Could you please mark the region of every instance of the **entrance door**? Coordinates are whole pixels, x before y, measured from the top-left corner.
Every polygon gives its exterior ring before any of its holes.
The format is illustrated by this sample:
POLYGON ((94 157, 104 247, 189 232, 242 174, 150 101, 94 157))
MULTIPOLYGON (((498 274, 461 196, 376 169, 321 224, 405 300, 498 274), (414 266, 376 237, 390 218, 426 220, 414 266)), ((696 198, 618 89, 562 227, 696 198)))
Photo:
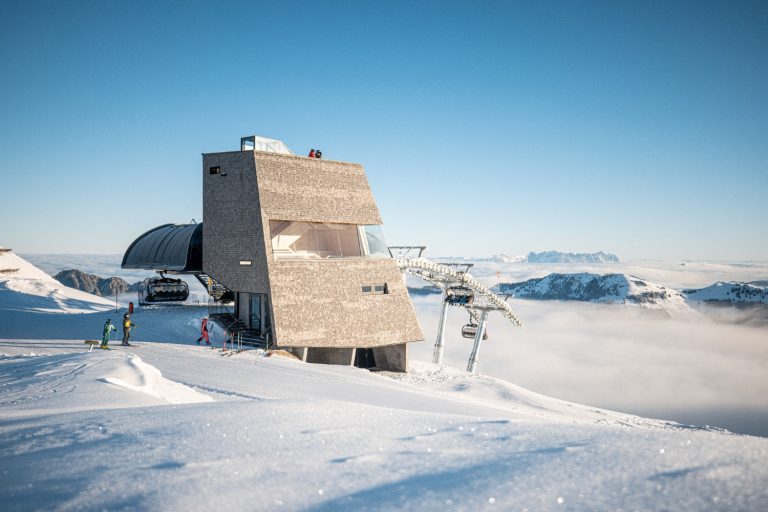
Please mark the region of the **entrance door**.
POLYGON ((249 327, 261 333, 262 331, 262 294, 250 294, 250 318, 249 327))

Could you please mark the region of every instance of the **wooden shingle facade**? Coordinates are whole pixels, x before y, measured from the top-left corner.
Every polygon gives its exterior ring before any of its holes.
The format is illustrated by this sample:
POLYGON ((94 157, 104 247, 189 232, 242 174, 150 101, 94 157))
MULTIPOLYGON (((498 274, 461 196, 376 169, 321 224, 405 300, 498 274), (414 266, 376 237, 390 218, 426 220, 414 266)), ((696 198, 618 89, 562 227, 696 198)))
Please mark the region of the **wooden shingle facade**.
POLYGON ((383 254, 378 228, 382 221, 362 165, 259 151, 245 151, 203 154, 203 270, 217 281, 236 293, 236 310, 241 320, 270 335, 272 345, 292 351, 307 361, 346 364, 358 363, 364 350, 364 365, 384 369, 405 371, 407 366, 407 343, 424 339, 396 261, 383 254))

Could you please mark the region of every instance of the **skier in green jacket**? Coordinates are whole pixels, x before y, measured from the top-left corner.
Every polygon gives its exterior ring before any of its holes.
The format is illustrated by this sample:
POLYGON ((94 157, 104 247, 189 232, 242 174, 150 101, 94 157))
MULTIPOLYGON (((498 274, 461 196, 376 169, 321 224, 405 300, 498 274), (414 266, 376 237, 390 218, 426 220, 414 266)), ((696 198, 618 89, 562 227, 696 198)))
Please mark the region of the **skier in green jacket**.
POLYGON ((113 331, 117 332, 117 328, 111 323, 111 319, 107 319, 106 323, 104 324, 102 342, 100 348, 104 349, 108 349, 108 344, 110 337, 111 332, 113 331))

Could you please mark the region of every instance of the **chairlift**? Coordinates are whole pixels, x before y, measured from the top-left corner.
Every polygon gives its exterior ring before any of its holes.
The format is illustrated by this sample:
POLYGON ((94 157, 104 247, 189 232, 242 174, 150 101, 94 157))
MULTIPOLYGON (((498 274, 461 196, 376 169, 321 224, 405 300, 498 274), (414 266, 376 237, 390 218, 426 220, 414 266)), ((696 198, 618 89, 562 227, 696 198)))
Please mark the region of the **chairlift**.
POLYGON ((148 303, 165 302, 184 302, 189 296, 189 288, 186 282, 180 279, 167 278, 161 274, 161 278, 145 279, 143 283, 142 290, 143 300, 148 303))
POLYGON ((472 303, 474 299, 474 293, 472 289, 464 286, 452 286, 447 289, 445 301, 450 305, 455 306, 465 306, 472 303))
MULTIPOLYGON (((474 323, 468 323, 462 327, 461 334, 463 338, 474 339, 477 334, 478 325, 474 323)), ((483 340, 487 340, 488 336, 487 329, 483 332, 483 340)))

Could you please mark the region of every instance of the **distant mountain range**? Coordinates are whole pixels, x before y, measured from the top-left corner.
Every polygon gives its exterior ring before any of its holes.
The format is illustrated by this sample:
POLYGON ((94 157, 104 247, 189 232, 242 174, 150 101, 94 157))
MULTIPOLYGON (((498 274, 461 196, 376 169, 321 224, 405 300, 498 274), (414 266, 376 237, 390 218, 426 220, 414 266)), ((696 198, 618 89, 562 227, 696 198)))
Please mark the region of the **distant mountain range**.
MULTIPOLYGON (((712 304, 768 304, 768 281, 757 281, 749 283, 727 282, 719 282, 705 288, 695 289, 677 290, 659 285, 633 276, 622 274, 613 274, 575 273, 571 274, 553 273, 543 277, 516 283, 499 283, 498 292, 520 299, 543 300, 579 301, 601 303, 613 303, 636 304, 652 308, 685 308, 687 302, 704 302, 712 304)), ((441 289, 431 286, 407 288, 411 296, 421 296, 441 293, 441 289)))
POLYGON ((541 300, 568 300, 617 303, 632 303, 646 305, 679 304, 685 301, 701 301, 712 303, 768 304, 768 286, 763 282, 746 283, 728 282, 720 282, 701 289, 688 289, 679 291, 624 274, 611 274, 603 275, 588 273, 566 274, 554 273, 542 278, 531 279, 521 283, 500 283, 499 288, 501 293, 510 294, 517 298, 541 300))
POLYGON ((501 263, 591 263, 619 263, 620 261, 616 255, 600 251, 593 253, 576 253, 553 251, 546 251, 544 252, 530 252, 525 256, 511 256, 504 254, 499 254, 486 258, 477 259, 480 261, 489 261, 501 263))
POLYGON ((504 294, 510 294, 517 298, 541 300, 567 300, 614 303, 629 303, 651 305, 666 302, 682 302, 683 298, 680 292, 624 274, 612 274, 602 275, 590 273, 578 273, 572 274, 552 273, 545 277, 532 279, 519 283, 501 283, 498 290, 504 294))
POLYGON ((113 296, 117 293, 121 294, 130 291, 138 291, 140 283, 131 284, 120 278, 114 277, 104 278, 75 269, 69 270, 64 270, 53 276, 56 280, 68 287, 79 290, 99 296, 104 296, 108 297, 113 296))

